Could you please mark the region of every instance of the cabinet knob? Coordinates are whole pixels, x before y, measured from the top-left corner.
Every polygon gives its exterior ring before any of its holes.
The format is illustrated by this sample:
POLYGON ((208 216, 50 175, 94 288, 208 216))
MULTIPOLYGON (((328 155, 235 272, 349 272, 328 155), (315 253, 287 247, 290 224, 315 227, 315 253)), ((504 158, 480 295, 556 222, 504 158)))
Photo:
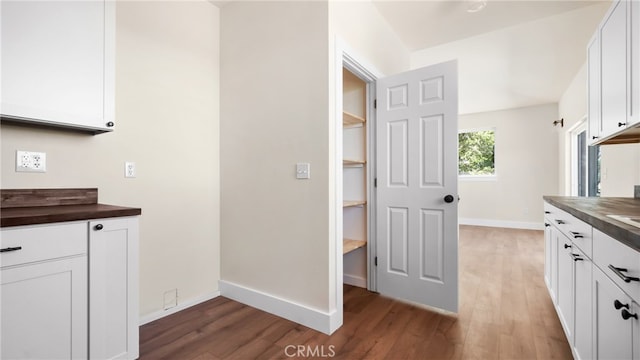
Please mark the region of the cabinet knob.
POLYGON ((548 227, 552 226, 548 223, 543 224, 546 226, 544 227, 548 227))
POLYGON ((545 214, 550 214, 550 211, 544 211, 545 214))
POLYGON ((567 248, 571 248, 573 246, 566 244, 564 244, 564 248, 567 249, 567 248))
POLYGON ((114 125, 114 122, 110 121, 108 122, 107 122, 106 126, 109 127, 114 127, 115 123, 114 125))
POLYGON ((592 140, 598 139, 598 136, 592 136, 592 140))
POLYGON ((102 224, 98 224, 94 226, 94 229, 98 231, 103 229, 103 225, 102 224))
POLYGON ((581 233, 575 232, 570 231, 570 232, 574 239, 583 238, 583 235, 579 234, 581 233))
POLYGON ((638 315, 637 314, 633 314, 629 312, 625 309, 623 309, 621 313, 622 317, 624 320, 628 320, 629 318, 633 318, 638 319, 638 315))
POLYGON ((574 254, 573 253, 569 254, 571 255, 574 261, 575 262, 580 261, 584 261, 583 257, 582 259, 578 254, 574 254))
POLYGON ((626 126, 626 123, 620 122, 618 122, 618 127, 621 127, 626 126))
POLYGON ((556 221, 555 219, 556 223, 562 225, 560 224, 564 224, 566 223, 562 220, 560 220, 556 219, 556 221))
POLYGON ((629 305, 628 304, 624 304, 620 302, 620 301, 616 299, 614 302, 614 305, 615 309, 620 310, 618 309, 624 308, 629 309, 629 305))

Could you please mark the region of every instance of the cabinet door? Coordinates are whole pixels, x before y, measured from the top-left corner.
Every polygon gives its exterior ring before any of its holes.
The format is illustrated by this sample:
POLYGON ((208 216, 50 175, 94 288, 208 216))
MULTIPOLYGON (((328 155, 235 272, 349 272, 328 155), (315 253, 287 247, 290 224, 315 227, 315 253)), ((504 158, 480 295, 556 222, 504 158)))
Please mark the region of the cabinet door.
POLYGON ((601 76, 600 80, 601 86, 601 105, 602 137, 605 137, 625 127, 627 120, 628 83, 627 78, 629 58, 628 51, 628 2, 617 0, 607 14, 599 29, 599 34, 601 49, 600 54, 601 76))
POLYGON ((1 1, 1 71, 2 75, 1 92, 1 109, 3 116, 34 122, 82 128, 109 130, 107 123, 113 120, 114 76, 114 21, 114 3, 106 1, 1 1))
POLYGON ((633 351, 633 329, 638 320, 633 318, 625 320, 622 316, 622 311, 625 310, 624 306, 631 306, 630 313, 634 311, 631 300, 627 295, 623 292, 600 270, 594 266, 593 273, 593 352, 593 358, 600 359, 632 359, 633 351))
POLYGON ((557 297, 557 306, 558 314, 570 344, 573 344, 574 310, 574 297, 573 274, 574 263, 572 255, 571 242, 568 238, 558 231, 557 233, 558 243, 558 287, 556 295, 557 297))
POLYGON ((592 359, 592 302, 592 261, 579 250, 574 248, 573 254, 574 268, 574 296, 575 302, 573 342, 574 352, 577 359, 592 359))
POLYGON ((630 84, 629 102, 628 127, 640 123, 640 3, 637 1, 629 1, 630 23, 630 43, 629 47, 631 52, 630 71, 630 84))
POLYGON ((138 341, 139 337, 138 326, 138 223, 137 218, 116 218, 110 219, 97 220, 89 222, 89 266, 90 338, 90 359, 136 359, 138 355, 138 341))
POLYGON ((549 269, 550 273, 550 294, 553 302, 557 307, 558 281, 558 236, 560 233, 553 225, 549 229, 550 237, 550 265, 549 269))
POLYGON ((87 256, 81 256, 1 269, 1 359, 80 359, 87 358, 87 311, 87 256))
POLYGON ((591 146, 600 136, 601 131, 600 96, 600 43, 597 32, 596 34, 591 40, 587 49, 588 65, 588 142, 591 146))
POLYGON ((551 243, 552 229, 551 231, 552 225, 545 218, 545 228, 544 232, 545 240, 545 259, 544 278, 548 289, 551 290, 551 243))

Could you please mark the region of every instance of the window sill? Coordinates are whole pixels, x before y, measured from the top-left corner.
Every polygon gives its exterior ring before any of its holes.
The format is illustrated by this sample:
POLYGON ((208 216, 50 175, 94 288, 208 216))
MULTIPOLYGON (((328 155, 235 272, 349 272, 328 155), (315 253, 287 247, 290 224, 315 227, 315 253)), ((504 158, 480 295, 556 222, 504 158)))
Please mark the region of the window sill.
POLYGON ((462 181, 471 181, 469 182, 478 181, 497 181, 498 179, 496 175, 459 175, 459 180, 462 181))

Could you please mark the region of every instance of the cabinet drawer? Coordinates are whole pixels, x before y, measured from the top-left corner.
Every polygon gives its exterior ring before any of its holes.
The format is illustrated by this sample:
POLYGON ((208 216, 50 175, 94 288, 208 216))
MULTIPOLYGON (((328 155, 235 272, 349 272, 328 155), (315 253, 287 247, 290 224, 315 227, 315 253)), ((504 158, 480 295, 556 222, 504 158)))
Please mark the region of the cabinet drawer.
POLYGON ((75 223, 52 225, 4 228, 0 230, 0 249, 20 248, 12 251, 5 251, 1 253, 1 266, 5 267, 74 255, 87 253, 88 232, 87 227, 87 222, 75 223))
POLYGON ((571 214, 565 213, 564 220, 564 224, 559 226, 562 232, 583 252, 586 257, 591 258, 593 253, 592 248, 592 226, 578 219, 571 214))
POLYGON ((554 226, 570 239, 584 254, 587 258, 592 258, 593 251, 592 238, 592 226, 578 219, 572 215, 545 202, 544 206, 547 222, 554 226))
POLYGON ((561 210, 560 210, 554 206, 546 202, 544 202, 544 216, 548 221, 553 223, 554 224, 555 224, 554 220, 558 215, 561 210))
POLYGON ((594 263, 626 293, 632 297, 634 301, 640 300, 640 269, 640 253, 596 229, 593 229, 593 241, 594 263))

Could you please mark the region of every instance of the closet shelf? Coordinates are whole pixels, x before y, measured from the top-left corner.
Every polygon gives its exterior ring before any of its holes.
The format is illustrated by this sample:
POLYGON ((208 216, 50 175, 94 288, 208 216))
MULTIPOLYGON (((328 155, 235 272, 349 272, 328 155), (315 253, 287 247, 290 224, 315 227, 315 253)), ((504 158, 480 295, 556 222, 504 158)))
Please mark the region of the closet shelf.
POLYGON ((343 207, 351 207, 364 206, 366 203, 366 201, 362 200, 347 200, 343 201, 343 207))
POLYGON ((350 160, 344 159, 343 162, 343 166, 355 167, 359 167, 364 165, 365 163, 366 165, 366 161, 362 160, 350 160))
POLYGON ((365 119, 359 116, 343 111, 343 126, 348 127, 363 125, 366 121, 365 119))
POLYGON ((346 239, 347 238, 343 239, 343 255, 362 247, 366 246, 366 241, 364 240, 360 240, 346 239))

